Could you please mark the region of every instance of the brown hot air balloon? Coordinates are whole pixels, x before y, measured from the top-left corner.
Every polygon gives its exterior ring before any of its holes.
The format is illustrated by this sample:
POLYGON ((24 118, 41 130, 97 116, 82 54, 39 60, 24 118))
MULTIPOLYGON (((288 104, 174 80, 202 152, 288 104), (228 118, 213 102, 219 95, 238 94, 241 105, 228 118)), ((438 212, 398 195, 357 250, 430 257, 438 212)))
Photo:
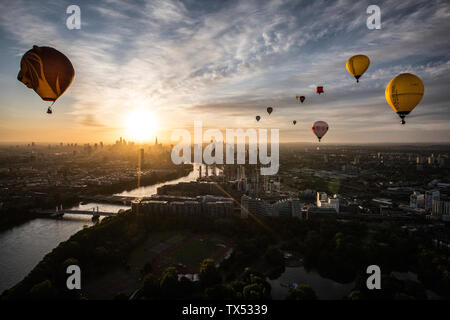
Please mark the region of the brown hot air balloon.
POLYGON ((328 124, 326 122, 322 121, 316 121, 312 126, 312 128, 311 128, 313 132, 317 137, 320 143, 322 137, 326 134, 329 128, 328 124))
MULTIPOLYGON (((66 91, 73 81, 74 75, 74 69, 69 59, 63 54, 54 48, 48 47, 39 47, 34 45, 32 49, 26 52, 21 59, 21 68, 18 74, 17 79, 25 84, 28 88, 32 88, 44 101, 50 101, 54 102, 66 91)), ((49 107, 46 113, 52 113, 51 107, 49 107)))
POLYGON ((305 98, 305 96, 296 96, 296 100, 302 103, 304 102, 305 98))

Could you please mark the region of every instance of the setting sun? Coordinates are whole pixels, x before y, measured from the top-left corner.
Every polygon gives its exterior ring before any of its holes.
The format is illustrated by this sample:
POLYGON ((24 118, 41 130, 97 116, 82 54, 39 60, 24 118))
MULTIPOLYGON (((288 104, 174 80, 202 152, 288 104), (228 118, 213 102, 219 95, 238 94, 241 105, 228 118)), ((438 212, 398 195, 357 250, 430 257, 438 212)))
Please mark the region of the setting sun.
POLYGON ((153 113, 145 109, 136 109, 131 112, 126 119, 125 125, 126 131, 126 135, 129 140, 133 140, 139 142, 149 141, 154 138, 157 130, 157 125, 158 121, 153 113))

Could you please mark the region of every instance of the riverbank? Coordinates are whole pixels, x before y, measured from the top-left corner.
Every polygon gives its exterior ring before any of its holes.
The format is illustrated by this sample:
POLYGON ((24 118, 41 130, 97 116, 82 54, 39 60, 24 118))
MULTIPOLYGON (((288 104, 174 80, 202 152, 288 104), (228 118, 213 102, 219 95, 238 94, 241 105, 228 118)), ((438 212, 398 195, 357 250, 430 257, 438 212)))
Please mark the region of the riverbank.
POLYGON ((19 226, 35 218, 39 217, 39 215, 28 210, 11 210, 7 211, 0 210, 0 233, 8 230, 14 227, 19 226))

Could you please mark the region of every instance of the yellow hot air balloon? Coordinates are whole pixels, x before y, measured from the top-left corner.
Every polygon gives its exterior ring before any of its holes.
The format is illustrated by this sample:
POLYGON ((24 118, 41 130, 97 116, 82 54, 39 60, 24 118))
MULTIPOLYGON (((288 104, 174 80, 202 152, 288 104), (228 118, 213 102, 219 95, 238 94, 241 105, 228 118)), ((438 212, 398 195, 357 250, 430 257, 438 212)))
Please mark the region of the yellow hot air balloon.
POLYGON ((401 123, 405 124, 404 118, 413 110, 423 97, 424 91, 424 86, 420 78, 410 73, 403 73, 392 79, 387 86, 385 92, 386 100, 391 107, 399 116, 402 120, 401 123))
MULTIPOLYGON (((26 52, 23 56, 21 62, 21 68, 17 76, 18 80, 24 83, 28 88, 32 88, 43 100, 55 102, 68 88, 72 83, 74 76, 74 69, 69 59, 62 53, 51 47, 39 47, 35 45, 32 49, 26 52)), ((52 113, 51 107, 49 107, 47 112, 52 113)))
POLYGON ((368 68, 370 64, 370 60, 367 56, 363 55, 355 55, 348 59, 346 65, 347 70, 350 74, 356 78, 357 82, 359 82, 359 79, 364 73, 368 68))

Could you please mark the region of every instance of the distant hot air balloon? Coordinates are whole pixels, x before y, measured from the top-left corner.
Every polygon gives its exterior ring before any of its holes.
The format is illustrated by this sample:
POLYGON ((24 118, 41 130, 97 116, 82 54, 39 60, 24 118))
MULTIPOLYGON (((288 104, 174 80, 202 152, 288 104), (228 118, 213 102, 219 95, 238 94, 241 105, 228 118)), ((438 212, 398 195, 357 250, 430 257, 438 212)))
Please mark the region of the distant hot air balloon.
POLYGON ((424 86, 420 78, 410 73, 403 73, 392 79, 387 86, 385 92, 386 100, 393 110, 398 114, 401 119, 401 123, 405 125, 405 116, 411 112, 422 99, 424 92, 424 86))
POLYGON ((359 82, 359 79, 364 73, 368 68, 370 64, 370 60, 367 56, 363 55, 355 55, 348 59, 346 63, 346 67, 348 72, 359 82))
POLYGON ((293 120, 293 124, 296 125, 297 121, 295 120, 293 120))
POLYGON ((270 115, 272 113, 273 109, 272 107, 268 107, 267 110, 268 114, 270 115))
POLYGON ((320 95, 321 93, 325 93, 324 92, 323 86, 317 86, 316 89, 316 93, 320 95))
MULTIPOLYGON (((21 59, 21 68, 18 74, 17 79, 25 84, 28 88, 32 88, 44 101, 50 101, 54 102, 66 91, 73 81, 74 75, 74 69, 70 61, 65 55, 53 48, 49 47, 39 47, 34 45, 32 49, 26 52, 21 59)), ((49 107, 46 113, 52 113, 51 107, 49 107)))
MULTIPOLYGON (((299 98, 302 104, 304 102, 305 98, 305 96, 300 96, 299 98)), ((322 91, 323 91, 323 90, 322 89, 322 91)))
POLYGON ((312 129, 313 133, 318 137, 320 143, 322 137, 326 134, 329 128, 328 124, 326 122, 322 121, 317 121, 313 124, 312 129))
POLYGON ((256 119, 259 123, 259 120, 262 118, 260 116, 256 116, 256 119))

